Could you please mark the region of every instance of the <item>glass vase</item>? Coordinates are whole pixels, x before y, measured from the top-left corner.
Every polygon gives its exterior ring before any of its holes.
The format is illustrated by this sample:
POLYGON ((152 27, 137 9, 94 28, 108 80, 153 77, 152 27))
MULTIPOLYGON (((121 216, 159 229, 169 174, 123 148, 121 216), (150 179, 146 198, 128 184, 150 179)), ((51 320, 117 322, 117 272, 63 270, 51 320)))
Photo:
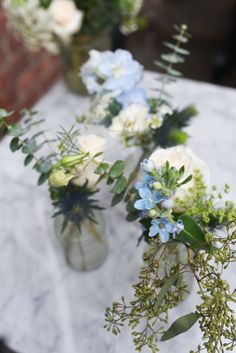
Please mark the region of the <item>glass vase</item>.
POLYGON ((78 35, 74 37, 70 45, 65 46, 61 46, 61 50, 60 52, 61 56, 61 60, 63 68, 64 80, 67 85, 69 89, 78 94, 85 95, 87 94, 86 88, 83 83, 79 75, 81 66, 86 62, 89 56, 89 50, 94 49, 101 51, 109 50, 111 47, 111 42, 110 35, 109 31, 105 31, 93 36, 91 35, 78 35))
POLYGON ((102 211, 97 210, 94 214, 97 223, 86 218, 81 224, 80 230, 75 223, 69 222, 63 232, 61 232, 63 221, 63 217, 58 215, 55 219, 54 226, 55 234, 60 243, 64 253, 67 264, 76 271, 87 271, 99 267, 106 259, 108 252, 108 246, 105 234, 105 222, 102 211))
MULTIPOLYGON (((178 243, 167 243, 166 245, 165 243, 167 257, 165 262, 163 263, 162 264, 161 269, 161 273, 163 276, 167 274, 169 276, 171 268, 175 265, 179 263, 182 265, 187 264, 188 264, 188 257, 189 255, 184 244, 178 243)), ((193 286, 194 280, 194 278, 192 273, 190 270, 183 273, 183 282, 185 283, 187 291, 191 292, 193 286)))

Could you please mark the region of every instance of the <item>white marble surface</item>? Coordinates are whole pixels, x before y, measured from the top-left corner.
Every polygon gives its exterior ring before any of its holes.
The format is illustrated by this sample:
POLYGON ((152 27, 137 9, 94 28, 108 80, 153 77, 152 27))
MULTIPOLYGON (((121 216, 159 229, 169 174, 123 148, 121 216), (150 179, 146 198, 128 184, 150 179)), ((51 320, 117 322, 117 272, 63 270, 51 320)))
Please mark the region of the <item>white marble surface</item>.
MULTIPOLYGON (((0 224, 1 228, 0 245, 0 336, 6 337, 12 347, 22 353, 135 353, 129 330, 124 330, 118 338, 103 330, 104 308, 122 295, 129 297, 132 292, 130 286, 136 279, 141 261, 142 247, 136 249, 136 240, 139 233, 136 226, 125 223, 123 209, 109 210, 107 214, 107 233, 110 249, 109 257, 101 268, 87 273, 77 273, 67 267, 52 230, 51 209, 46 187, 37 188, 35 174, 30 168, 23 168, 21 154, 10 154, 8 146, 8 138, 0 143, 0 224)), ((199 116, 195 118, 188 130, 190 136, 189 145, 197 154, 208 162, 214 183, 221 187, 226 181, 232 185, 230 196, 236 202, 236 185, 235 181, 236 163, 235 155, 236 141, 236 91, 234 90, 186 80, 182 80, 169 87, 175 102, 179 107, 194 102, 199 110, 199 116)), ((41 115, 47 119, 48 126, 55 127, 60 124, 71 126, 74 116, 86 107, 87 101, 69 93, 60 81, 36 104, 41 115)), ((200 341, 200 333, 196 324, 192 331, 160 346, 162 353, 177 352, 186 353, 200 341)), ((197 299, 192 293, 175 313, 182 315, 192 310, 197 299)), ((236 286, 236 278, 233 272, 234 268, 226 274, 233 288, 236 286)), ((145 80, 148 87, 154 87, 153 75, 147 72, 145 80)))

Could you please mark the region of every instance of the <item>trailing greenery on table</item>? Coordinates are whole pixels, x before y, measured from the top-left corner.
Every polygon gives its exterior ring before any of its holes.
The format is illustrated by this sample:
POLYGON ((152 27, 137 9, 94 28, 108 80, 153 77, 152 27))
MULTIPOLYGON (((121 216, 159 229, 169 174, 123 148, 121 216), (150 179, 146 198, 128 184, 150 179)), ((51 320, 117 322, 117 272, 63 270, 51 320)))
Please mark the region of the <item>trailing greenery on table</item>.
MULTIPOLYGON (((179 148, 172 148, 168 150, 159 150, 141 164, 145 179, 138 182, 127 200, 130 219, 138 219, 142 227, 142 232, 139 242, 143 240, 147 241, 147 248, 143 255, 143 265, 140 271, 138 282, 133 285, 134 292, 132 301, 127 302, 123 296, 120 302, 114 302, 112 306, 107 308, 105 318, 105 328, 117 336, 126 323, 130 328, 136 350, 141 351, 146 345, 154 353, 159 351, 158 341, 165 341, 185 332, 198 322, 202 335, 202 344, 192 349, 190 353, 199 353, 204 350, 209 353, 221 353, 234 350, 236 346, 236 322, 233 306, 236 301, 236 292, 224 278, 224 274, 232 262, 236 262, 236 209, 233 203, 229 201, 223 201, 223 194, 218 192, 215 186, 208 192, 206 166, 192 155, 188 149, 183 148, 179 156, 179 148), (190 290, 188 280, 189 276, 194 279, 198 287, 197 291, 200 301, 193 311, 169 323, 169 316, 172 308, 177 307, 190 290), (193 168, 193 175, 188 175, 189 167, 194 159, 200 165, 200 169, 193 168), (177 158, 182 160, 183 156, 187 156, 184 164, 179 169, 180 163, 177 158), (163 155, 167 157, 167 163, 160 162, 163 155), (169 158, 174 165, 168 163, 169 158)), ((227 184, 223 192, 228 193, 229 189, 227 184)))

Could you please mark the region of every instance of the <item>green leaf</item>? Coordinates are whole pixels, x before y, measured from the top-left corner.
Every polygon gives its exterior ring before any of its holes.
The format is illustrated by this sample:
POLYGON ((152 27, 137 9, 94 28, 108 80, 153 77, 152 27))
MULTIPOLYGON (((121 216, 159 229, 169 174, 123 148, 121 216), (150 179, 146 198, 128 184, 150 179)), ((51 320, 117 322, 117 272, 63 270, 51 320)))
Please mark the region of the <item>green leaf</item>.
POLYGON ((25 166, 29 165, 34 158, 35 157, 31 154, 30 154, 28 155, 27 155, 24 161, 24 166, 25 166))
POLYGON ((10 148, 12 152, 14 152, 21 148, 21 146, 20 141, 18 137, 14 137, 11 141, 10 144, 10 148))
POLYGON ((158 60, 155 60, 154 63, 155 65, 166 71, 168 67, 169 66, 165 64, 158 60))
POLYGON ((187 43, 188 42, 188 38, 184 36, 179 34, 180 35, 174 35, 173 38, 178 41, 182 43, 183 44, 187 43))
POLYGON ((181 317, 174 322, 171 326, 163 335, 161 339, 161 341, 165 341, 170 339, 176 336, 185 332, 191 328, 198 320, 199 318, 199 314, 195 313, 191 313, 181 317))
POLYGON ((192 175, 189 175, 187 178, 178 184, 178 187, 182 185, 186 184, 190 181, 192 180, 192 175))
POLYGON ((134 212, 130 212, 126 217, 126 219, 128 222, 132 222, 136 220, 140 217, 140 212, 138 211, 132 211, 134 212))
POLYGON ((105 173, 108 168, 109 168, 109 164, 104 162, 102 162, 96 169, 94 173, 100 175, 106 174, 105 173))
POLYGON ((123 192, 119 194, 115 194, 113 198, 112 199, 111 206, 113 207, 122 201, 124 197, 125 193, 126 190, 123 191, 123 192))
POLYGON ((18 124, 13 124, 8 126, 7 131, 7 132, 10 136, 14 136, 17 137, 23 135, 25 131, 21 125, 17 123, 18 124))
POLYGON ((159 293, 156 301, 154 305, 154 312, 156 313, 158 310, 165 296, 172 285, 176 282, 180 275, 181 274, 177 273, 171 276, 166 280, 159 293))
POLYGON ((116 178, 120 177, 123 173, 124 171, 125 165, 124 161, 120 160, 119 160, 115 162, 111 168, 110 172, 109 174, 111 178, 116 178))
POLYGON ((43 159, 37 162, 35 167, 38 172, 41 173, 48 173, 52 168, 52 163, 50 159, 46 158, 47 159, 43 159))
POLYGON ((167 71, 168 74, 170 75, 179 77, 182 76, 181 72, 178 71, 172 68, 168 68, 167 71))
POLYGON ((122 176, 120 176, 117 180, 111 191, 113 193, 119 194, 123 192, 125 189, 127 185, 127 181, 126 177, 122 176))
POLYGON ((162 60, 163 60, 171 64, 176 64, 185 62, 184 61, 184 57, 183 59, 180 55, 173 53, 169 54, 162 54, 161 56, 162 60))
POLYGON ((163 44, 170 49, 171 49, 177 53, 181 55, 188 55, 190 54, 188 50, 178 47, 176 45, 166 42, 163 44))
POLYGON ((33 138, 32 138, 28 140, 27 139, 22 149, 22 153, 28 154, 32 154, 36 151, 38 147, 35 139, 33 138))
POLYGON ((176 238, 176 239, 189 244, 193 247, 191 248, 198 249, 209 250, 212 248, 211 247, 206 241, 204 232, 195 221, 194 219, 186 215, 184 215, 179 217, 179 220, 183 220, 182 221, 184 225, 184 230, 179 233, 176 238))
POLYGON ((39 186, 42 185, 46 180, 47 182, 48 177, 47 179, 47 174, 43 173, 44 174, 41 174, 38 180, 38 184, 39 186))
POLYGON ((109 185, 113 184, 114 180, 113 178, 109 177, 108 176, 107 183, 106 181, 107 185, 109 185))

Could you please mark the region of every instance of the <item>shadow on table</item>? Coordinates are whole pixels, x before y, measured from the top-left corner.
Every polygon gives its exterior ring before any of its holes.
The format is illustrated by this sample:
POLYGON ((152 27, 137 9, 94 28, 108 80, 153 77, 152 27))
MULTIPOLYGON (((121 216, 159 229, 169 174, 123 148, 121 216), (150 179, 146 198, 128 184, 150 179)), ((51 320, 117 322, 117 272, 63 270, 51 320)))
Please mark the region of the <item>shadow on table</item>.
POLYGON ((1 339, 0 340, 0 353, 19 353, 13 350, 7 346, 5 341, 1 339))

